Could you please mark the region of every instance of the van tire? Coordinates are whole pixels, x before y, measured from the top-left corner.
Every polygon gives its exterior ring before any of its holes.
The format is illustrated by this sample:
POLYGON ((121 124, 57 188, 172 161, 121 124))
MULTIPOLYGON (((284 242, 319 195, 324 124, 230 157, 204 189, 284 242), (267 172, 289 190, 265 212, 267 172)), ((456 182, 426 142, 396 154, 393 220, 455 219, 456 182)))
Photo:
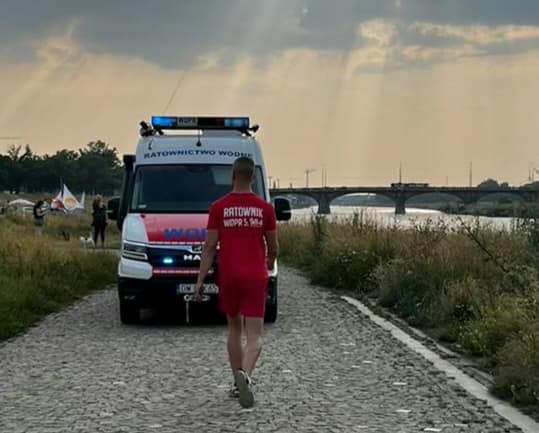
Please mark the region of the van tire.
POLYGON ((140 310, 138 307, 124 301, 120 301, 120 319, 123 324, 135 324, 139 322, 140 318, 140 310))
POLYGON ((267 305, 266 307, 264 321, 267 323, 275 323, 277 319, 278 311, 278 306, 276 301, 274 304, 267 305))

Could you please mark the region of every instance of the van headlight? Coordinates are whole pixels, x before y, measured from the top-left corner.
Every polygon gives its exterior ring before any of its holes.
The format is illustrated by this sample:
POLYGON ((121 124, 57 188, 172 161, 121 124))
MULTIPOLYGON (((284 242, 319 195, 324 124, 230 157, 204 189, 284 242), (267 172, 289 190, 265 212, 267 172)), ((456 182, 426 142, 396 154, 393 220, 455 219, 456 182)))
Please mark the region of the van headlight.
POLYGON ((142 245, 135 244, 127 242, 124 242, 122 246, 122 257, 129 259, 143 261, 147 261, 148 259, 146 246, 142 245))

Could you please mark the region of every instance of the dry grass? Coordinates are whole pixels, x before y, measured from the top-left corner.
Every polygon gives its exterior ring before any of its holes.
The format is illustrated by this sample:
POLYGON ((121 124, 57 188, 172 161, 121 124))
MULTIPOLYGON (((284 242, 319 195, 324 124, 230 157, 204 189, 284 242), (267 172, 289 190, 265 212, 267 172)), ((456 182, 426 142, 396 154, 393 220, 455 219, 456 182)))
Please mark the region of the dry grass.
MULTIPOLYGON (((45 217, 45 222, 44 233, 51 239, 57 241, 65 241, 65 235, 69 236, 68 246, 77 247, 81 246, 80 239, 81 235, 86 238, 91 235, 93 229, 91 225, 91 205, 93 197, 87 196, 85 202, 86 212, 79 214, 66 214, 59 212, 48 213, 45 217)), ((121 239, 121 234, 114 221, 109 221, 107 226, 105 238, 106 238, 106 248, 119 248, 121 239)), ((23 214, 20 210, 8 213, 6 218, 18 225, 22 225, 27 226, 29 230, 34 230, 31 228, 32 222, 32 214, 23 214)), ((12 200, 16 197, 34 201, 45 198, 50 201, 54 194, 39 194, 19 196, 7 195, 0 192, 0 203, 4 203, 8 200, 12 200)))
POLYGON ((47 219, 44 237, 35 235, 31 218, 10 215, 0 217, 0 294, 0 341, 22 332, 29 326, 47 314, 58 310, 93 290, 100 289, 116 279, 117 256, 107 253, 101 253, 82 249, 76 234, 86 231, 87 217, 47 219), (64 241, 58 231, 66 228, 71 230, 73 235, 69 242, 64 241))
POLYGON ((381 305, 394 311, 413 325, 427 329, 444 340, 457 343, 470 352, 483 357, 485 365, 494 372, 496 381, 495 391, 520 403, 539 405, 537 383, 539 375, 539 356, 535 351, 539 342, 533 332, 539 330, 539 243, 535 225, 525 225, 511 232, 498 231, 483 227, 462 225, 450 228, 440 221, 433 221, 408 229, 381 226, 363 214, 335 223, 315 216, 308 224, 287 223, 280 227, 280 241, 283 259, 307 272, 313 282, 340 289, 350 290, 376 297, 381 305), (516 367, 525 364, 526 368, 516 367))

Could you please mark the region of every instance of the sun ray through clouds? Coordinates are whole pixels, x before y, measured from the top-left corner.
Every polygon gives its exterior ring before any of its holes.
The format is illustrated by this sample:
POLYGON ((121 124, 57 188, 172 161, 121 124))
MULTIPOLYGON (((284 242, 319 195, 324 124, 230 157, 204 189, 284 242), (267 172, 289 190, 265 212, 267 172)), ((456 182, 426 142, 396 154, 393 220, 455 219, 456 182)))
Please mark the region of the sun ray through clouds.
POLYGON ((79 50, 77 45, 74 40, 74 34, 79 24, 79 20, 73 18, 59 34, 56 34, 37 44, 36 49, 36 63, 32 66, 30 74, 26 79, 24 84, 12 89, 11 93, 5 96, 0 113, 0 126, 7 125, 12 117, 18 114, 24 110, 26 104, 30 103, 33 97, 38 93, 46 89, 50 79, 64 66, 77 57, 79 50))

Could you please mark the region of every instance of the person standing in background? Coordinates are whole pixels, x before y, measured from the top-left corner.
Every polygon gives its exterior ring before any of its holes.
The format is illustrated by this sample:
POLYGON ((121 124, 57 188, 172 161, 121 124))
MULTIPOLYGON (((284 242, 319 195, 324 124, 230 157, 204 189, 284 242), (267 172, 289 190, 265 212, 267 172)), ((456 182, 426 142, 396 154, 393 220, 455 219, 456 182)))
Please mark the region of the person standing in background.
POLYGON ((37 234, 41 236, 43 233, 44 221, 44 217, 46 212, 43 208, 44 202, 43 200, 38 200, 35 204, 33 208, 33 213, 35 230, 37 234))
POLYGON ((100 236, 101 240, 101 245, 104 249, 105 235, 105 231, 107 224, 107 211, 101 195, 97 195, 95 199, 92 204, 92 215, 93 237, 94 243, 97 248, 98 239, 100 236))

